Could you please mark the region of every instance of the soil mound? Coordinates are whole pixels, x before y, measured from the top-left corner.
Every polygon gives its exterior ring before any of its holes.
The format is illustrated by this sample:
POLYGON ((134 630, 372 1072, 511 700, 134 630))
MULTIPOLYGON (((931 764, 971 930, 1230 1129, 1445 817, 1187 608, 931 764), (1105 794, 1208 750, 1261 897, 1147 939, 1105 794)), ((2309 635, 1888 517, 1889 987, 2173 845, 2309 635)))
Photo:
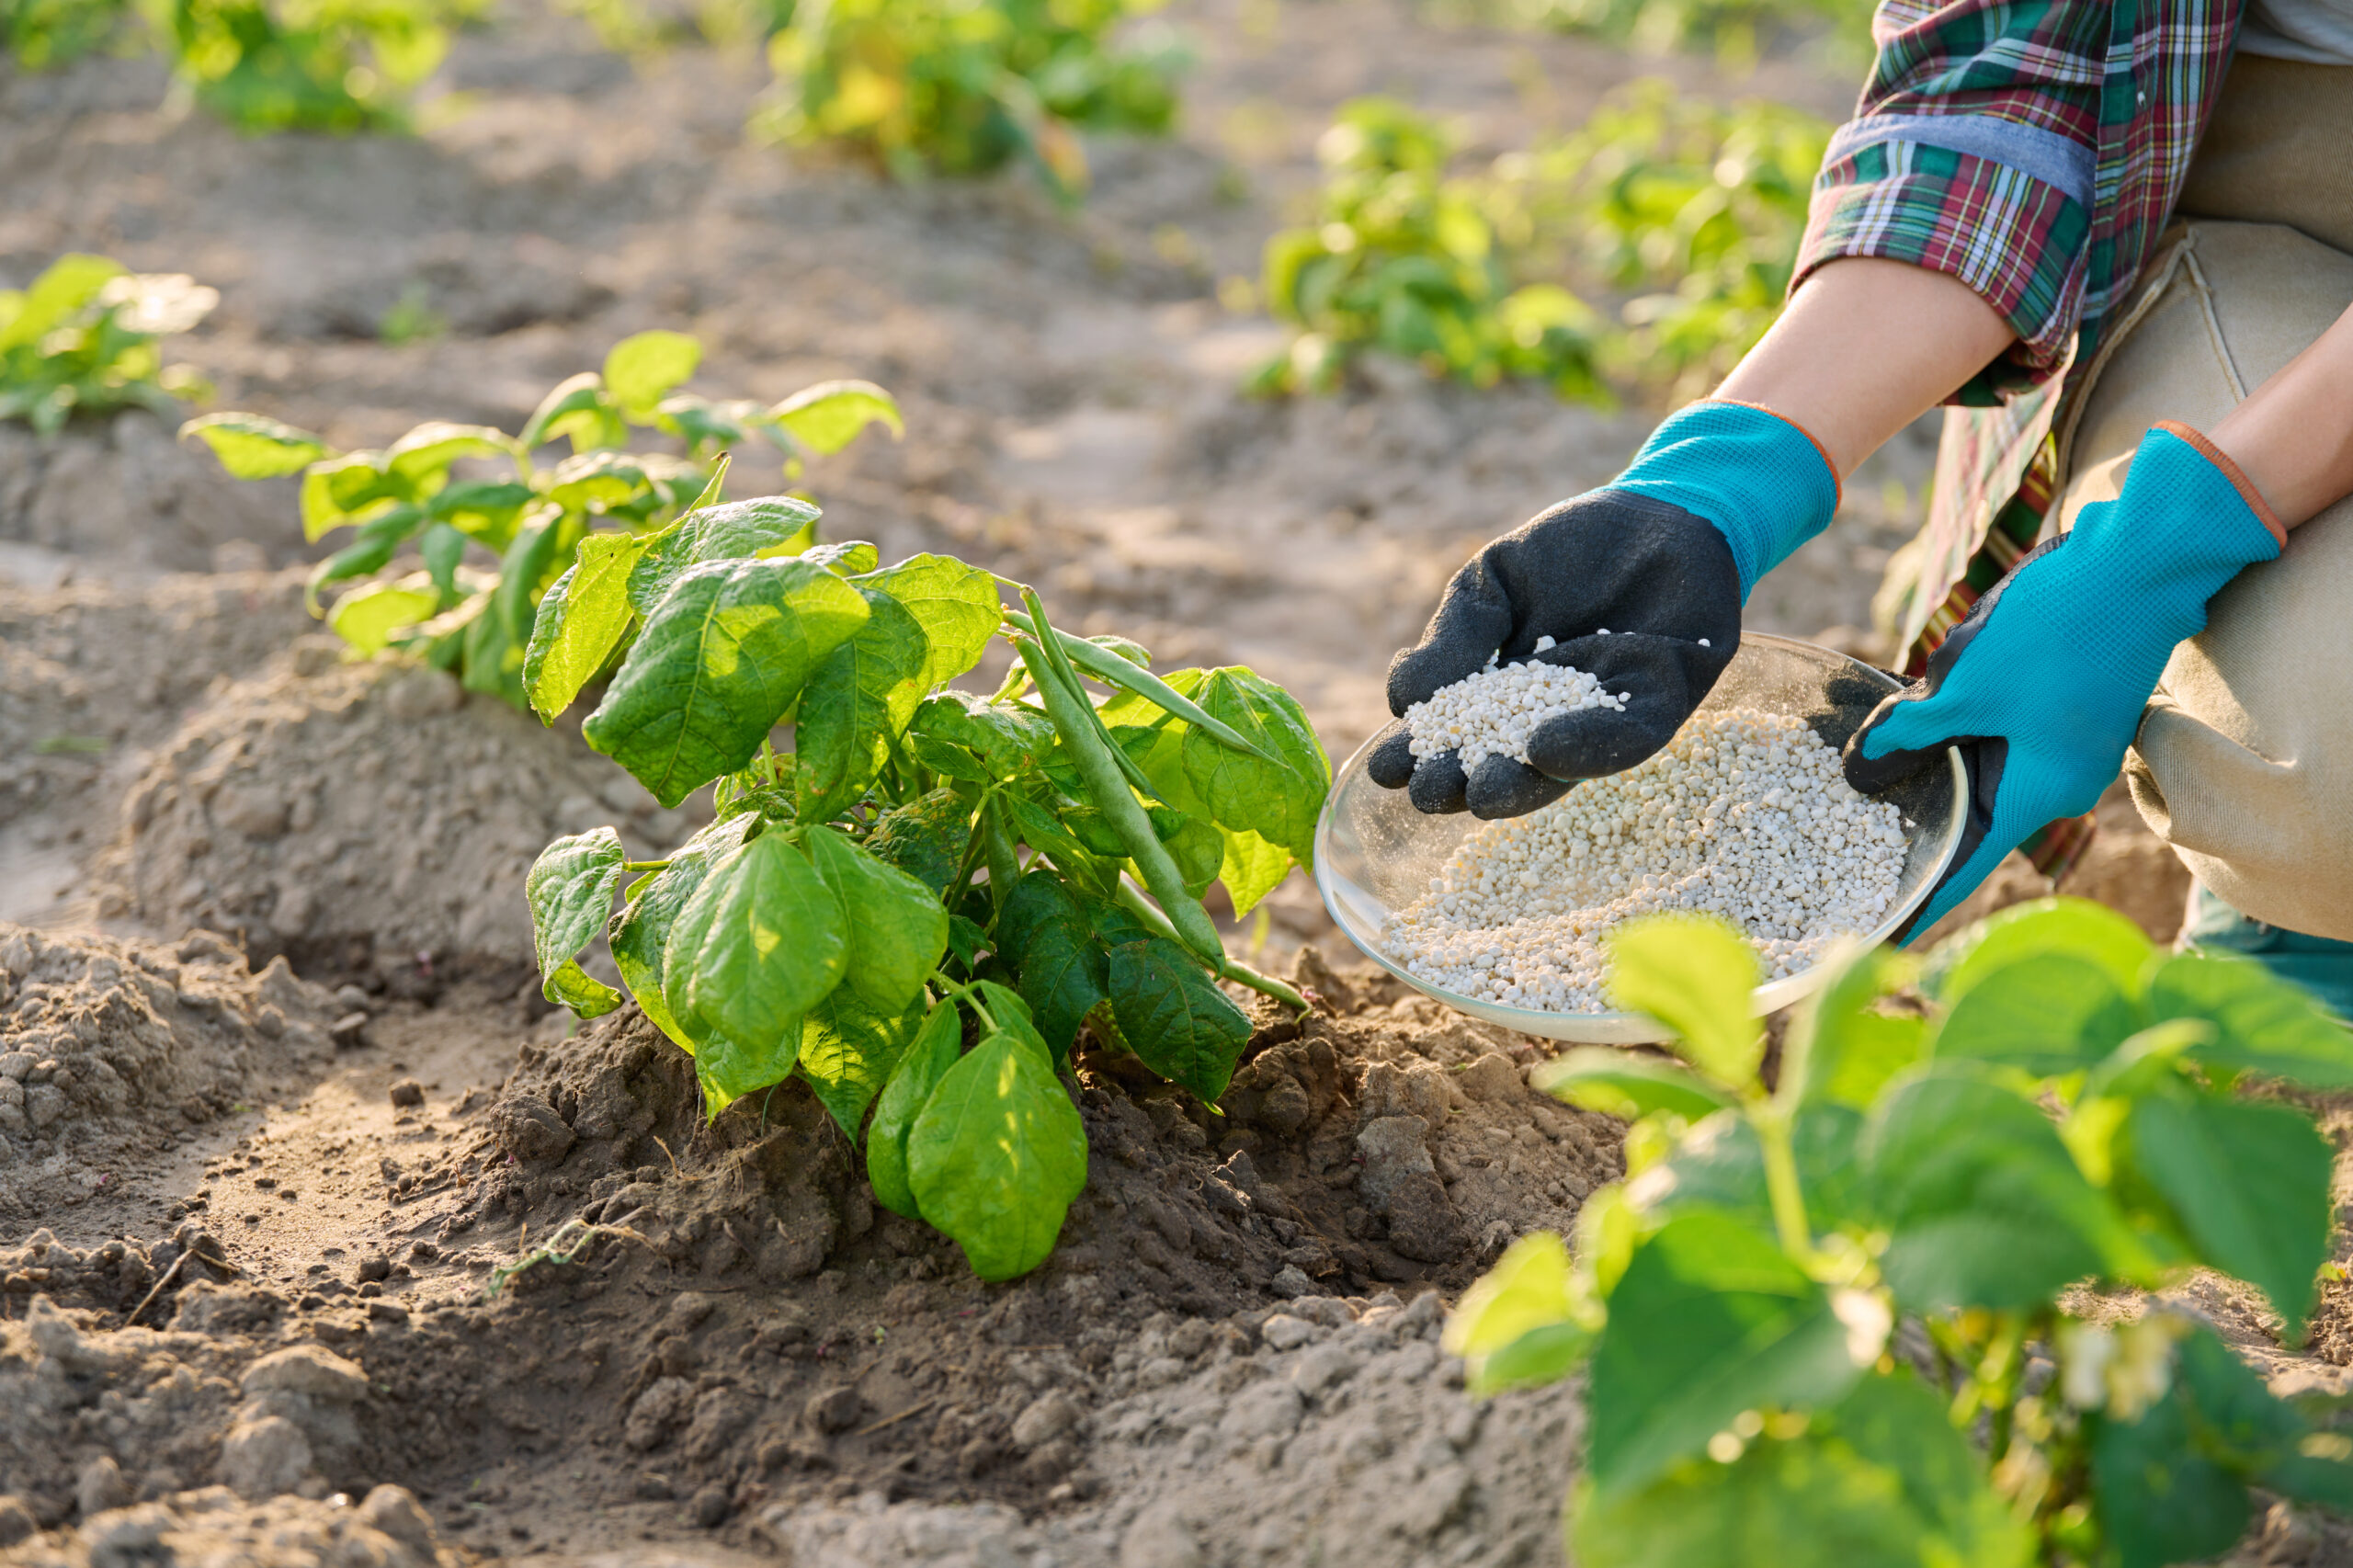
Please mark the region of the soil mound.
POLYGON ((76 1530, 35 1540, 0 1559, 28 1568, 108 1568, 143 1562, 269 1563, 274 1568, 337 1568, 362 1563, 373 1568, 455 1568, 460 1560, 441 1546, 429 1519, 412 1496, 398 1487, 378 1487, 356 1505, 343 1496, 323 1503, 287 1495, 256 1506, 224 1488, 210 1488, 97 1514, 76 1530))
POLYGON ((256 975, 235 947, 213 933, 197 930, 173 948, 0 925, 0 1221, 58 1218, 120 1177, 126 1168, 153 1162, 262 1085, 277 1085, 330 1058, 335 1005, 324 990, 298 980, 281 958, 256 975))
POLYGON ((327 649, 307 644, 261 675, 230 685, 153 753, 125 797, 118 836, 100 872, 101 910, 169 929, 193 924, 234 934, 256 958, 290 953, 306 972, 344 973, 373 968, 412 976, 453 960, 527 965, 533 949, 523 877, 551 838, 616 821, 633 848, 667 848, 692 829, 688 813, 659 811, 652 797, 562 727, 553 730, 493 699, 467 695, 447 673, 393 661, 343 665, 327 649))
POLYGON ((165 571, 211 571, 227 558, 276 566, 311 554, 301 538, 293 480, 250 483, 230 479, 205 449, 179 446, 167 425, 152 414, 134 408, 104 422, 81 422, 55 437, 43 438, 16 425, 0 426, 0 539, 75 555, 103 558, 110 566, 165 571))

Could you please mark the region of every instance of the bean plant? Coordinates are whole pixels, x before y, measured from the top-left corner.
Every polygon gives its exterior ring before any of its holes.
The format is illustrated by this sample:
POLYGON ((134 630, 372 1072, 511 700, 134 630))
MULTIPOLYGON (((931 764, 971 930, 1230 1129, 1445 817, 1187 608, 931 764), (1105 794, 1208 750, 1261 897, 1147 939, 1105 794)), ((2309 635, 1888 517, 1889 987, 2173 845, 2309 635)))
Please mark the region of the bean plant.
POLYGON ((1828 129, 1802 112, 1763 103, 1723 108, 1650 81, 1614 96, 1578 133, 1503 154, 1483 169, 1455 171, 1458 139, 1437 120, 1389 99, 1358 99, 1344 107, 1318 148, 1327 172, 1313 221, 1278 233, 1266 247, 1261 287, 1268 310, 1299 330, 1290 347, 1255 373, 1253 388, 1265 393, 1334 390, 1356 358, 1372 351, 1418 362, 1428 374, 1487 387, 1511 377, 1546 381, 1563 397, 1608 404, 1618 388, 1692 393, 1751 347, 1779 311, 1802 232, 1808 191, 1828 129), (1614 311, 1587 302, 1615 298, 1614 311))
MULTIPOLYGON (((252 413, 219 413, 188 422, 181 435, 204 440, 232 475, 247 480, 301 474, 299 506, 307 540, 348 528, 355 539, 319 564, 310 578, 310 603, 358 655, 404 648, 459 673, 466 687, 525 704, 525 658, 540 597, 598 538, 635 538, 659 530, 717 485, 725 453, 757 436, 784 453, 788 477, 798 477, 804 455, 835 453, 876 421, 898 434, 902 421, 890 394, 866 381, 825 381, 777 403, 710 399, 679 390, 699 365, 700 344, 687 335, 659 331, 636 334, 612 347, 600 372, 581 372, 551 390, 517 437, 488 426, 427 422, 384 449, 340 453, 316 435, 252 413), (683 452, 630 451, 636 431, 665 437, 683 452), (570 455, 543 466, 533 456, 556 440, 569 443, 570 455), (365 579, 321 612, 322 589, 365 579), (468 565, 470 553, 495 557, 494 571, 468 565), (421 569, 395 565, 412 550, 421 569)), ((814 506, 783 498, 767 506, 804 531, 813 527, 814 506)))
POLYGON ((2353 1035, 2297 988, 2234 956, 2161 953, 2124 917, 2083 901, 2044 900, 1981 921, 1919 960, 1853 948, 1790 1031, 1768 1087, 1764 1036, 1749 1007, 1755 960, 1729 927, 1677 917, 1622 926, 1613 944, 1614 999, 1672 1028, 1680 1061, 1589 1048, 1563 1055, 1537 1082, 1569 1102, 1630 1119, 1626 1179, 1594 1194, 1579 1215, 1574 1252, 1550 1232, 1524 1237, 1464 1297, 1444 1332, 1478 1392, 1552 1381, 1585 1368, 1589 1410, 1584 1466, 1570 1500, 1570 1543, 1584 1568, 1884 1563, 2157 1568, 2221 1555, 2247 1528, 2252 1490, 2353 1510, 2353 1445, 2321 1403, 2281 1398, 2200 1317, 2148 1296, 2209 1268, 2259 1290, 2289 1343, 2302 1336, 2330 1247, 2332 1149, 2298 1096, 2353 1085, 2353 1035))
POLYGON ((304 130, 337 133, 406 130, 412 125, 411 96, 445 59, 452 28, 479 18, 486 8, 477 0, 142 0, 155 43, 174 62, 175 91, 247 135, 304 130))
POLYGON ((1144 650, 1119 637, 1080 638, 1055 630, 1036 593, 952 558, 923 553, 884 568, 868 543, 802 549, 808 510, 756 501, 698 507, 651 534, 594 534, 540 604, 525 665, 531 703, 551 722, 620 648, 626 650, 582 733, 667 806, 712 785, 716 820, 666 857, 632 862, 611 826, 556 840, 527 878, 547 996, 594 1017, 623 1002, 578 960, 601 932, 621 980, 649 1019, 691 1057, 709 1114, 798 1077, 865 1152, 876 1199, 951 1235, 982 1278, 1007 1279, 1043 1261, 1086 1174, 1086 1140, 1061 1072, 1081 1029, 1213 1105, 1222 1094, 1253 1026, 1218 983, 1233 982, 1303 1008, 1297 993, 1229 956, 1201 900, 1213 881, 1245 913, 1311 853, 1330 767, 1303 713, 1290 695, 1242 665, 1152 675, 1144 650), (994 639, 1012 647, 1010 673, 987 695, 949 685, 974 669, 994 639))
POLYGON ((1074 199, 1088 183, 1078 131, 1167 132, 1177 108, 1176 84, 1189 58, 1169 30, 1153 27, 1122 40, 1112 36, 1126 21, 1158 8, 1163 0, 828 0, 801 6, 769 44, 778 87, 754 121, 755 133, 780 142, 843 144, 858 150, 898 179, 987 174, 1017 160, 1026 164, 1060 197, 1074 199))
POLYGON ((164 363, 159 340, 194 328, 218 302, 217 292, 184 275, 134 275, 116 260, 93 255, 69 254, 55 260, 24 290, 0 290, 0 419, 21 419, 44 435, 56 434, 75 414, 100 415, 137 406, 165 415, 178 413, 178 399, 208 397, 210 389, 191 367, 164 363))

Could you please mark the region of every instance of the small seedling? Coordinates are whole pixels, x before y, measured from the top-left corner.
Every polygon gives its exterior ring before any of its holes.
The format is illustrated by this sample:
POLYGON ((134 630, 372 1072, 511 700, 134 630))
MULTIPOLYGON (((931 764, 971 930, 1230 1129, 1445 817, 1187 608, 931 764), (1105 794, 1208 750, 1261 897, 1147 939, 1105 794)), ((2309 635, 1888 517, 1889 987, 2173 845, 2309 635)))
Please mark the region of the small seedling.
POLYGON ((102 415, 139 406, 167 416, 178 414, 178 399, 199 399, 210 394, 201 377, 188 366, 163 364, 160 339, 193 329, 218 302, 218 293, 184 275, 137 275, 108 257, 74 253, 58 258, 26 290, 0 290, 0 419, 21 418, 43 435, 55 434, 75 415, 102 415))

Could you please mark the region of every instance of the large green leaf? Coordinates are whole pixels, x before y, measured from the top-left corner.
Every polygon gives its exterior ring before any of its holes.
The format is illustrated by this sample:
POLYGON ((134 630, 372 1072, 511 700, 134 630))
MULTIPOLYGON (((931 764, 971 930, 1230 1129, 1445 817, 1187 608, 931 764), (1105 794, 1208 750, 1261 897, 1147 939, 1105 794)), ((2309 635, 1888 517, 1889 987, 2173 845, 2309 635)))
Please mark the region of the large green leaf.
POLYGON ((998 953, 1017 977, 1019 993, 1029 1006, 1040 1032, 1058 1060, 1066 1057, 1087 1014, 1108 998, 1108 960, 1095 933, 1088 904, 1051 872, 1034 869, 1022 875, 1008 898, 995 927, 998 953))
POLYGON ((225 411, 191 419, 179 427, 180 439, 195 437, 205 442, 230 475, 240 480, 257 480, 291 474, 329 455, 324 440, 315 435, 263 415, 225 411))
POLYGON ((1876 999, 1896 989, 1914 971, 1912 961, 1890 950, 1854 942, 1824 962, 1830 972, 1822 990, 1801 1011, 1791 1029, 1790 1060, 1804 1062, 1803 1096, 1867 1111, 1893 1075, 1920 1060, 1927 1051, 1927 1022, 1918 1016, 1892 1016, 1870 1010, 1876 999))
POLYGON ((906 608, 925 631, 929 645, 922 682, 928 690, 963 675, 976 665, 1001 621, 1001 601, 992 574, 949 557, 920 553, 858 580, 862 585, 884 591, 906 608))
POLYGON ((894 1016, 912 1006, 946 950, 950 917, 937 894, 916 877, 875 858, 830 828, 812 827, 806 836, 814 868, 846 915, 847 984, 871 1012, 894 1016))
POLYGON ((2038 1077, 2088 1071, 2140 1028, 2139 1008, 2102 965, 2067 951, 2028 955, 1990 971, 1971 984, 1935 1034, 1931 1051, 1939 1059, 1968 1058, 2012 1066, 2038 1077))
POLYGON ((1237 920, 1246 915, 1283 881, 1297 862, 1290 851, 1247 829, 1238 831, 1221 826, 1216 829, 1222 842, 1222 856, 1218 875, 1227 890, 1237 920))
POLYGON ((430 619, 440 606, 439 595, 430 588, 380 583, 361 586, 338 599, 329 618, 329 626, 358 656, 373 656, 389 646, 394 633, 430 619))
POLYGON ((546 394, 522 430, 517 443, 527 451, 556 438, 570 437, 575 454, 594 449, 618 447, 627 442, 627 430, 597 372, 583 371, 564 380, 546 394))
POLYGON ((714 562, 688 569, 656 608, 583 732, 591 744, 624 766, 666 806, 675 806, 695 789, 751 761, 820 662, 867 620, 869 607, 855 588, 823 569, 797 560, 714 562))
POLYGON ((928 651, 925 634, 914 617, 890 595, 853 586, 869 604, 870 618, 811 672, 795 721, 796 787, 801 818, 814 823, 828 820, 858 797, 880 774, 893 742, 905 730, 926 688, 920 678, 928 651))
POLYGON ((1848 1332, 1822 1288, 1766 1236, 1722 1214, 1703 1211, 1675 1219, 1639 1246, 1608 1298, 1608 1321, 1593 1353, 1587 1471, 1600 1493, 1612 1495, 1644 1486, 1678 1461, 1697 1455, 1744 1410, 1776 1407, 1823 1408, 1845 1397, 1860 1371, 1848 1349, 1848 1332))
POLYGON ((1440 1343, 1445 1351, 1466 1358, 1466 1387, 1475 1396, 1559 1381, 1586 1357, 1596 1337, 1600 1312, 1582 1292, 1572 1271, 1565 1244, 1555 1232, 1534 1232, 1512 1244, 1489 1271, 1470 1288, 1447 1321, 1440 1343))
POLYGON ((972 802, 953 790, 943 787, 881 814, 864 847, 879 860, 913 875, 936 895, 944 895, 954 879, 969 839, 972 815, 972 802))
POLYGON ((947 1069, 918 1115, 907 1142, 909 1184, 923 1218, 958 1241, 974 1272, 985 1280, 1018 1278, 1043 1262, 1052 1249, 1070 1203, 1086 1185, 1087 1152, 1084 1125, 1041 1045, 1002 1027, 947 1069))
POLYGON ((2024 1308, 2039 1304, 2069 1283, 2119 1263, 2124 1227, 2109 1199, 2084 1177, 2052 1123, 2033 1103, 1962 1068, 1917 1070, 1882 1100, 1866 1128, 1862 1151, 1871 1200, 1893 1236, 1881 1262, 1886 1278, 1907 1311, 1924 1312, 1950 1307, 2024 1308))
POLYGON ((575 960, 568 960, 543 981, 542 994, 549 1000, 568 1007, 582 1018, 595 1018, 615 1010, 622 1001, 621 994, 588 974, 575 960))
POLYGON ((709 506, 690 512, 644 543, 643 552, 629 573, 626 594, 631 606, 639 614, 650 614, 688 570, 711 562, 767 558, 797 549, 810 525, 820 516, 816 506, 789 496, 774 496, 709 506))
POLYGON ((725 869, 716 869, 695 901, 712 900, 705 934, 694 958, 688 998, 691 1012, 733 1040, 756 1048, 789 1035, 798 1043, 803 1016, 836 987, 848 967, 849 918, 842 902, 801 848, 788 842, 783 832, 772 829, 750 842, 725 869))
POLYGON ((783 1083, 793 1073, 802 1036, 798 1027, 777 1039, 746 1043, 713 1030, 703 1035, 694 1054, 697 1080, 704 1094, 706 1113, 712 1120, 737 1098, 783 1083))
POLYGON ((2328 1257, 2333 1149, 2304 1113, 2287 1106, 2180 1093, 2151 1095, 2135 1102, 2126 1122, 2132 1165, 2174 1210, 2202 1262, 2259 1288, 2284 1320, 2287 1337, 2297 1337, 2313 1299, 2316 1273, 2328 1257))
POLYGON ((888 1013, 872 1010, 847 986, 841 986, 806 1015, 797 1069, 847 1137, 855 1142, 867 1110, 921 1028, 925 1014, 919 1006, 888 1013))
POLYGON ((941 1078, 961 1056, 961 1017, 953 1000, 934 1006, 907 1049, 901 1055, 876 1100, 874 1116, 868 1129, 867 1170, 877 1200, 894 1212, 910 1219, 922 1218, 909 1177, 907 1142, 915 1121, 941 1078))
POLYGON ((1155 1071, 1213 1105, 1221 1098, 1252 1029, 1247 1017, 1217 985, 1197 959, 1171 940, 1153 937, 1111 949, 1106 981, 1114 1018, 1128 1047, 1155 1071))
POLYGON ((2105 1418, 2096 1421, 2090 1445, 2092 1490, 2116 1568, 2156 1568, 2211 1561, 2228 1550, 2244 1533, 2251 1508, 2245 1481, 2201 1449, 2183 1392, 2176 1386, 2130 1424, 2105 1418))
POLYGON ((1611 929, 1605 944, 1611 964, 1607 992, 1615 1006, 1654 1017, 1680 1040, 1680 1054, 1721 1085, 1735 1090, 1747 1086, 1756 1077, 1764 1051, 1763 1028, 1755 1012, 1751 994, 1762 977, 1756 953, 1737 930, 1720 917, 1688 915, 1663 915, 1626 922, 1611 929))
MULTIPOLYGON (((1652 1227, 1677 1215, 1710 1208, 1733 1215, 1763 1233, 1773 1230, 1775 1223, 1761 1148, 1749 1123, 1737 1115, 1720 1113, 1692 1128, 1664 1162, 1646 1172, 1628 1199, 1652 1227)), ((1866 1222, 1859 1153, 1864 1118, 1850 1107, 1819 1102, 1801 1106, 1791 1125, 1791 1142, 1809 1224, 1817 1233, 1866 1222)))
POLYGON ((846 448, 870 423, 882 423, 896 437, 904 436, 904 425, 897 404, 889 392, 870 382, 845 380, 818 383, 776 404, 768 415, 800 444, 818 455, 828 455, 846 448))
POLYGON ((1755 1438, 1730 1462, 1687 1459, 1644 1488, 1598 1495, 1581 1487, 1571 1527, 1576 1557, 1583 1568, 1726 1568, 1736 1563, 1800 1568, 2024 1568, 2035 1558, 2032 1536, 1989 1483, 1984 1462, 1945 1416, 1942 1401, 1904 1373, 1864 1378, 1835 1411, 1813 1416, 1798 1437, 1755 1438))
POLYGON ((516 449, 513 440, 495 428, 432 420, 413 428, 382 453, 384 469, 421 493, 438 490, 447 480, 449 468, 460 459, 478 457, 511 457, 516 449))
POLYGON ((758 818, 745 814, 708 827, 668 858, 668 866, 643 878, 629 890, 627 906, 612 925, 608 942, 622 978, 648 1017, 680 1047, 693 1053, 702 1028, 697 1020, 682 1020, 673 1013, 664 994, 665 949, 673 926, 713 864, 728 860, 741 848, 745 834, 758 818))
POLYGON ((2137 925, 2118 912, 2083 899, 2047 898, 2012 906, 1972 925, 1937 949, 1923 983, 1931 996, 1956 1006, 1978 983, 2021 959, 2064 953, 2099 966, 2116 986, 2131 995, 2139 994, 2141 977, 2155 949, 2137 925))
POLYGON ((1302 864, 1313 866, 1313 835, 1330 782, 1330 766, 1302 710, 1290 695, 1242 665, 1211 670, 1189 696, 1208 712, 1233 728, 1276 762, 1244 753, 1189 725, 1181 733, 1179 756, 1185 778, 1207 809, 1193 812, 1180 801, 1167 803, 1230 829, 1253 831, 1290 851, 1302 864))
POLYGON ((580 952, 603 931, 626 857, 616 829, 606 825, 579 835, 558 838, 543 850, 527 874, 525 892, 533 916, 538 963, 543 974, 551 975, 580 952))
POLYGON ((619 533, 590 533, 578 541, 575 562, 561 574, 540 600, 522 667, 525 689, 534 710, 550 725, 605 665, 633 619, 625 586, 642 544, 633 537, 619 533))
POLYGON ((1664 1109, 1694 1122, 1733 1103, 1722 1092, 1673 1062, 1607 1047, 1576 1048, 1538 1068, 1530 1076, 1531 1086, 1573 1105, 1631 1121, 1664 1109))
POLYGON ((1038 709, 1020 703, 994 703, 970 693, 946 689, 922 700, 912 723, 914 733, 928 741, 970 752, 981 759, 986 778, 1005 779, 1029 768, 1052 749, 1056 737, 1051 720, 1038 709))
POLYGON ((1187 815, 1164 806, 1148 807, 1148 817, 1157 838, 1170 855, 1188 894, 1197 900, 1202 896, 1222 869, 1225 846, 1219 830, 1206 820, 1187 815))
POLYGON ((2318 1088, 2353 1087, 2353 1030, 2330 1015, 2308 991, 2272 973, 2259 962, 2231 954, 2191 952, 2169 958, 2151 975, 2148 1008, 2157 1019, 2199 1018, 2216 1026, 2212 1041, 2191 1048, 2188 1055, 2211 1068, 2257 1074, 2318 1088))
POLYGON ((695 337, 672 331, 643 331, 622 339, 608 351, 601 375, 607 391, 626 417, 641 423, 650 420, 657 404, 671 391, 692 377, 700 361, 702 347, 695 337))

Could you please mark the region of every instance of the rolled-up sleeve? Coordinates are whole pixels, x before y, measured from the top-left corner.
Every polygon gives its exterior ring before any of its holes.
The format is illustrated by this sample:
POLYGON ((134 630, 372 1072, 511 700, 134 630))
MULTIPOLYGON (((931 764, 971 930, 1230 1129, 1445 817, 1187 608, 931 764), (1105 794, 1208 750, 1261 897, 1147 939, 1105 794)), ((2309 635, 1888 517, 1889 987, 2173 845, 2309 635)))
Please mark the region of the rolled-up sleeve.
POLYGON ((2093 231, 2103 78, 2113 6, 2071 0, 2029 5, 1961 0, 1942 6, 1888 0, 1874 24, 1879 55, 1856 117, 1835 135, 1817 177, 1792 287, 1829 261, 1850 256, 1892 258, 1952 275, 1990 302, 2018 335, 1995 381, 2039 382, 2063 366, 2084 309, 2093 231))

